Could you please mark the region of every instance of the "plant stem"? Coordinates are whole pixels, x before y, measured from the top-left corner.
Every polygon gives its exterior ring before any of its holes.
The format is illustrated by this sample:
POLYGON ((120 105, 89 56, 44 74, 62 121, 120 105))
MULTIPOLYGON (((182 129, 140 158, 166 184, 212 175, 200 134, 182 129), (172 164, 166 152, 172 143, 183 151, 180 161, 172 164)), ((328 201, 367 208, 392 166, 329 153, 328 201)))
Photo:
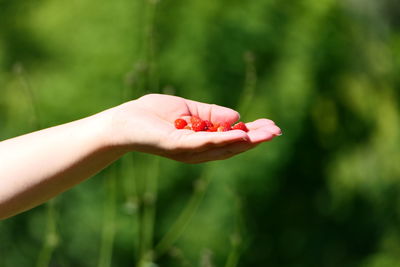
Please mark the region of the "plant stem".
POLYGON ((152 262, 154 257, 153 252, 153 248, 154 226, 156 210, 157 191, 159 175, 159 168, 160 161, 159 157, 152 157, 151 168, 146 169, 148 172, 146 176, 146 187, 143 196, 143 207, 140 220, 141 230, 141 239, 140 254, 138 266, 144 266, 148 262, 152 262))
MULTIPOLYGON (((159 158, 153 156, 151 164, 153 168, 147 170, 147 174, 143 183, 144 187, 142 191, 142 203, 140 211, 139 224, 139 234, 140 238, 139 245, 138 267, 144 266, 149 262, 153 262, 153 246, 154 224, 155 213, 156 209, 155 204, 157 197, 157 189, 159 166, 159 158)), ((146 14, 144 25, 143 52, 146 75, 143 77, 145 81, 142 85, 146 86, 146 91, 154 92, 158 92, 158 81, 155 58, 155 40, 154 36, 155 32, 155 21, 157 4, 158 0, 145 0, 146 14)))
POLYGON ((229 190, 229 191, 232 195, 234 199, 236 215, 235 218, 235 225, 233 233, 231 237, 231 249, 229 254, 227 260, 225 267, 236 267, 238 264, 242 247, 243 241, 242 243, 243 230, 244 226, 243 224, 242 207, 242 203, 240 197, 233 190, 229 190))
POLYGON ((98 267, 107 267, 111 266, 112 254, 115 232, 116 198, 116 180, 118 179, 120 172, 120 164, 121 163, 117 162, 113 164, 111 171, 111 175, 104 180, 105 184, 105 191, 107 195, 106 201, 104 207, 104 213, 102 234, 99 263, 98 267))
POLYGON ((26 94, 27 98, 29 101, 32 109, 33 119, 33 127, 36 131, 41 129, 41 121, 39 111, 38 103, 35 92, 34 91, 31 85, 31 83, 25 70, 22 64, 20 63, 16 63, 14 67, 14 71, 16 74, 20 82, 22 87, 26 94))
MULTIPOLYGON (((257 73, 255 63, 255 56, 251 51, 247 51, 244 55, 245 69, 245 81, 243 90, 241 98, 239 98, 243 100, 238 104, 237 110, 238 109, 244 117, 248 112, 251 105, 254 99, 257 82, 257 73)), ((236 207, 236 217, 235 228, 232 238, 231 242, 232 246, 229 254, 227 260, 225 267, 236 267, 240 256, 241 242, 242 235, 241 234, 242 230, 241 215, 241 201, 239 196, 232 190, 229 190, 235 199, 236 207)))
POLYGON ((146 33, 147 43, 147 52, 146 56, 148 64, 148 89, 152 92, 158 92, 159 88, 158 81, 156 58, 155 32, 155 23, 157 4, 158 0, 147 0, 149 4, 148 5, 149 10, 148 13, 148 24, 147 22, 148 28, 146 33))
POLYGON ((155 256, 159 257, 169 250, 169 248, 177 241, 184 231, 195 213, 204 197, 207 188, 209 184, 211 179, 209 174, 210 170, 206 167, 199 179, 196 181, 194 191, 188 203, 172 226, 162 239, 155 247, 155 256))
POLYGON ((248 51, 244 53, 245 71, 245 79, 243 91, 241 97, 238 99, 241 99, 241 102, 239 103, 237 108, 243 116, 246 114, 251 106, 255 96, 255 91, 257 83, 257 75, 255 63, 255 57, 253 53, 249 51, 248 51))
POLYGON ((48 267, 51 260, 51 257, 55 248, 58 244, 59 239, 57 234, 56 227, 55 213, 56 211, 54 205, 54 200, 50 200, 46 205, 46 209, 47 213, 46 218, 46 231, 44 237, 43 246, 39 255, 38 260, 36 266, 39 267, 48 267))
MULTIPOLYGON (((49 266, 53 252, 55 248, 58 244, 59 240, 57 233, 56 224, 56 218, 55 199, 46 202, 46 230, 44 234, 43 246, 39 254, 36 266, 41 267, 45 267, 49 266)), ((37 98, 31 84, 27 74, 22 64, 18 63, 14 66, 14 70, 29 101, 32 109, 33 119, 33 130, 39 130, 42 128, 41 123, 37 98)))

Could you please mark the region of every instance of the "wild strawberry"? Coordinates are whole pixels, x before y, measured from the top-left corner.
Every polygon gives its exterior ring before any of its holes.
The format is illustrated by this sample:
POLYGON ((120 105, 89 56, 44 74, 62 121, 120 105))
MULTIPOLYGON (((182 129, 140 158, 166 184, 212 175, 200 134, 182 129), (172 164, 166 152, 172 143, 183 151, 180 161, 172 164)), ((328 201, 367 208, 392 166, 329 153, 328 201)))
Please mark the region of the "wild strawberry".
POLYGON ((208 127, 207 131, 212 132, 216 132, 218 129, 220 125, 218 124, 220 123, 216 123, 214 124, 210 127, 208 127))
POLYGON ((235 124, 232 128, 234 130, 241 130, 247 132, 249 131, 245 124, 243 122, 239 122, 235 124))
POLYGON ((204 121, 206 125, 206 130, 208 130, 208 129, 213 127, 213 123, 208 120, 204 120, 204 121))
POLYGON ((223 132, 231 130, 231 125, 229 123, 225 122, 223 123, 221 123, 219 127, 217 129, 218 132, 223 132))
POLYGON ((190 123, 183 119, 176 119, 175 122, 175 127, 178 129, 187 129, 192 130, 198 132, 198 131, 217 132, 223 132, 233 130, 241 130, 247 132, 249 131, 245 124, 243 122, 239 122, 237 123, 233 126, 227 122, 219 123, 213 123, 208 120, 203 120, 197 116, 191 116, 189 120, 190 120, 190 123))
POLYGON ((202 121, 202 119, 201 119, 197 116, 191 116, 190 119, 191 124, 193 124, 198 123, 202 121))
POLYGON ((187 122, 183 119, 179 119, 181 118, 177 119, 176 119, 174 123, 175 124, 175 128, 178 129, 184 129, 185 127, 186 125, 187 127, 187 122))
POLYGON ((193 122, 195 123, 192 122, 192 129, 197 132, 200 131, 205 131, 207 126, 206 127, 206 122, 201 120, 197 121, 193 122))

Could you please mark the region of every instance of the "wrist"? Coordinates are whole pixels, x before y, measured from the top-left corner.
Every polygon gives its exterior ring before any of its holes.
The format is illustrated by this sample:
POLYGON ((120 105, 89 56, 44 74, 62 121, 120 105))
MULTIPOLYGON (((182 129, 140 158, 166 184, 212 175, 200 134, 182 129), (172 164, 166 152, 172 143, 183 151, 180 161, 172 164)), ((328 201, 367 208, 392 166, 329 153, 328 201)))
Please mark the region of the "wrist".
POLYGON ((88 121, 84 123, 87 130, 89 132, 88 137, 89 142, 93 142, 97 150, 101 151, 105 151, 122 155, 127 152, 120 146, 116 140, 117 138, 118 130, 116 129, 113 121, 114 119, 115 107, 96 114, 84 119, 88 121))
MULTIPOLYGON (((133 139, 133 133, 127 134, 126 129, 129 122, 128 120, 133 120, 135 116, 130 116, 128 119, 125 115, 126 112, 125 107, 127 103, 125 103, 118 106, 109 109, 99 113, 95 115, 101 122, 99 123, 100 127, 100 138, 101 142, 105 148, 123 154, 134 150, 133 139)), ((134 101, 129 101, 130 108, 134 101)))

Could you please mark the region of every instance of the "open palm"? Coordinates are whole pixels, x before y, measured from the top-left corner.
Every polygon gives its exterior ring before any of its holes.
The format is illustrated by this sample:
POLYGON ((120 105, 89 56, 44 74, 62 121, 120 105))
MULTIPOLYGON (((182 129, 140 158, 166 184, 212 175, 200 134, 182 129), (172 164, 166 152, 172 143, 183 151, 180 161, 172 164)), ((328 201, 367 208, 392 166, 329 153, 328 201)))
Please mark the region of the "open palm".
POLYGON ((226 122, 232 124, 240 118, 238 112, 228 108, 216 105, 202 103, 174 96, 154 94, 149 94, 138 99, 118 106, 114 115, 115 137, 116 143, 129 149, 156 154, 187 163, 197 163, 228 158, 252 148, 262 142, 268 141, 282 132, 270 119, 260 119, 246 124, 249 131, 234 130, 225 132, 196 132, 189 130, 177 130, 174 126, 175 119, 191 116, 197 116, 204 120, 208 120, 212 122, 226 122))

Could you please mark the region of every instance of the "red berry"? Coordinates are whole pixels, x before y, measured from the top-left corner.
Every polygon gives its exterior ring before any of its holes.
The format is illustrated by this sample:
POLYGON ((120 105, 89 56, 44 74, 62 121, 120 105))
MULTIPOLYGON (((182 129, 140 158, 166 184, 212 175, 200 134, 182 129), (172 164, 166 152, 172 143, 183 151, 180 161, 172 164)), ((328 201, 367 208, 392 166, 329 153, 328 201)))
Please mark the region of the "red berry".
POLYGON ((231 130, 231 125, 229 123, 225 122, 223 123, 221 123, 219 127, 217 129, 218 132, 223 132, 231 130))
POLYGON ((213 127, 213 123, 208 120, 204 120, 204 121, 206 125, 206 130, 207 130, 213 127))
POLYGON ((245 124, 243 122, 239 122, 233 126, 232 129, 235 130, 241 130, 247 132, 249 131, 245 124))
POLYGON ((198 132, 198 131, 217 132, 223 132, 233 130, 241 130, 247 132, 249 131, 245 124, 246 123, 240 122, 237 123, 233 126, 227 122, 219 123, 213 123, 208 120, 203 120, 197 116, 191 116, 190 119, 190 123, 189 125, 187 121, 183 119, 176 119, 175 122, 175 127, 178 129, 187 129, 192 130, 198 132))
POLYGON ((200 131, 205 131, 207 129, 206 122, 201 120, 200 121, 192 122, 192 129, 197 132, 200 131))
POLYGON ((202 119, 201 119, 197 116, 191 116, 190 118, 190 122, 193 124, 198 123, 202 121, 202 119))
POLYGON ((175 128, 178 129, 184 129, 185 127, 186 125, 187 127, 187 122, 183 119, 179 119, 181 118, 177 119, 176 119, 174 123, 175 124, 175 128))
POLYGON ((213 124, 210 128, 209 126, 207 131, 212 132, 216 132, 218 129, 220 125, 217 123, 213 124))

